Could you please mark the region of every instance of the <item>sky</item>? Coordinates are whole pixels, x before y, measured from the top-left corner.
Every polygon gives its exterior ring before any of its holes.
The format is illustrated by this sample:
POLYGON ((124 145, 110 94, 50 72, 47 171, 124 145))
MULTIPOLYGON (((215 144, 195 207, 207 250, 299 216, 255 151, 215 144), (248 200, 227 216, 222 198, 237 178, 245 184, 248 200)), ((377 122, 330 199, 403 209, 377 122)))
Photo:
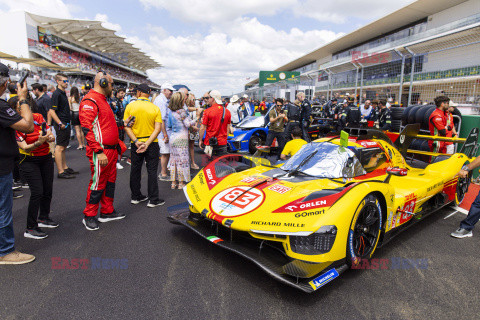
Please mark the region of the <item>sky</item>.
POLYGON ((126 37, 128 41, 160 63, 164 67, 147 71, 149 78, 157 83, 185 84, 198 96, 209 90, 216 89, 226 96, 243 91, 244 84, 258 77, 259 70, 274 70, 291 61, 414 1, 412 0, 385 1, 381 0, 185 0, 119 0, 115 1, 83 0, 0 0, 0 12, 26 10, 32 13, 59 18, 92 19, 102 21, 104 27, 115 30, 117 35, 126 37))

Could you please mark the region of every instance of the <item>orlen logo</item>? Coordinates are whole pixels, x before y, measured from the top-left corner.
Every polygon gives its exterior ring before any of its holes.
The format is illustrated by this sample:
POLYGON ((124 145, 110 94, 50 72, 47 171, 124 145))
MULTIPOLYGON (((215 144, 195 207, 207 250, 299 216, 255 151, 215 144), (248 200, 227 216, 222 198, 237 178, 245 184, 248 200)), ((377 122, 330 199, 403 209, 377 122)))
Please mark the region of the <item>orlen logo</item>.
POLYGON ((209 184, 213 185, 216 184, 216 182, 213 178, 213 173, 212 175, 211 169, 207 169, 206 172, 207 177, 208 181, 208 185, 209 184))
POLYGON ((301 209, 317 207, 323 206, 327 205, 327 201, 325 200, 319 200, 317 201, 312 201, 305 203, 302 204, 298 207, 301 209))

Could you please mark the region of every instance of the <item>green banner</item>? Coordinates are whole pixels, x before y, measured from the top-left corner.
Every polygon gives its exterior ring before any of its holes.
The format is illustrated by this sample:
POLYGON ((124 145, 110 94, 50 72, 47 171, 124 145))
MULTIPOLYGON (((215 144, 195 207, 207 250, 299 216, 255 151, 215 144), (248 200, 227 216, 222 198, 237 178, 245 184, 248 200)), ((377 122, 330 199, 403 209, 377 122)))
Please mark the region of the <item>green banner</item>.
POLYGON ((266 83, 274 83, 279 81, 291 79, 296 77, 300 75, 300 72, 282 71, 260 71, 259 74, 259 86, 261 87, 266 83))

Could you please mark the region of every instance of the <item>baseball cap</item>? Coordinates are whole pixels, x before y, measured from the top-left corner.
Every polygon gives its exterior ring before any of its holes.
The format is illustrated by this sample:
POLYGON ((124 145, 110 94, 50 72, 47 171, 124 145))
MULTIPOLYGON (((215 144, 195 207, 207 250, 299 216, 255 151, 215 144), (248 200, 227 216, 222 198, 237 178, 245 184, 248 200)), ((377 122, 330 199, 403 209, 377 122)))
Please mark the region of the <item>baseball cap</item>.
POLYGON ((248 95, 246 93, 245 95, 244 93, 243 98, 248 99, 248 95))
POLYGON ((9 70, 7 66, 2 63, 0 63, 0 76, 5 77, 9 77, 9 70))
POLYGON ((234 103, 238 101, 239 99, 240 98, 236 95, 233 95, 230 100, 231 103, 234 103))
POLYGON ((458 103, 456 103, 451 100, 450 99, 449 106, 452 107, 457 107, 458 105, 458 103))
POLYGON ((175 92, 175 90, 171 84, 169 83, 165 83, 161 85, 161 88, 162 90, 167 89, 173 92, 174 90, 175 92))
POLYGON ((210 96, 214 99, 217 104, 222 104, 222 101, 220 92, 216 90, 212 90, 210 93, 210 96))
POLYGON ((150 94, 151 89, 150 88, 146 83, 143 83, 141 84, 136 87, 136 91, 141 91, 143 93, 150 94))

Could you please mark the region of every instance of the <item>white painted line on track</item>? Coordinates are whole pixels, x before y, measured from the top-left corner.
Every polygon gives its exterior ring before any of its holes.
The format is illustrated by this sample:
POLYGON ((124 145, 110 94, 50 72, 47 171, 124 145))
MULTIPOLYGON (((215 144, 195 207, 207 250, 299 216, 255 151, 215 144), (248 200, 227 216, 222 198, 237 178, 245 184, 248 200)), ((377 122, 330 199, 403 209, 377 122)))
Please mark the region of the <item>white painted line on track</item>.
POLYGON ((456 210, 454 211, 445 217, 444 220, 447 219, 452 216, 458 212, 466 215, 468 214, 468 211, 460 207, 457 206, 452 209, 456 210))

